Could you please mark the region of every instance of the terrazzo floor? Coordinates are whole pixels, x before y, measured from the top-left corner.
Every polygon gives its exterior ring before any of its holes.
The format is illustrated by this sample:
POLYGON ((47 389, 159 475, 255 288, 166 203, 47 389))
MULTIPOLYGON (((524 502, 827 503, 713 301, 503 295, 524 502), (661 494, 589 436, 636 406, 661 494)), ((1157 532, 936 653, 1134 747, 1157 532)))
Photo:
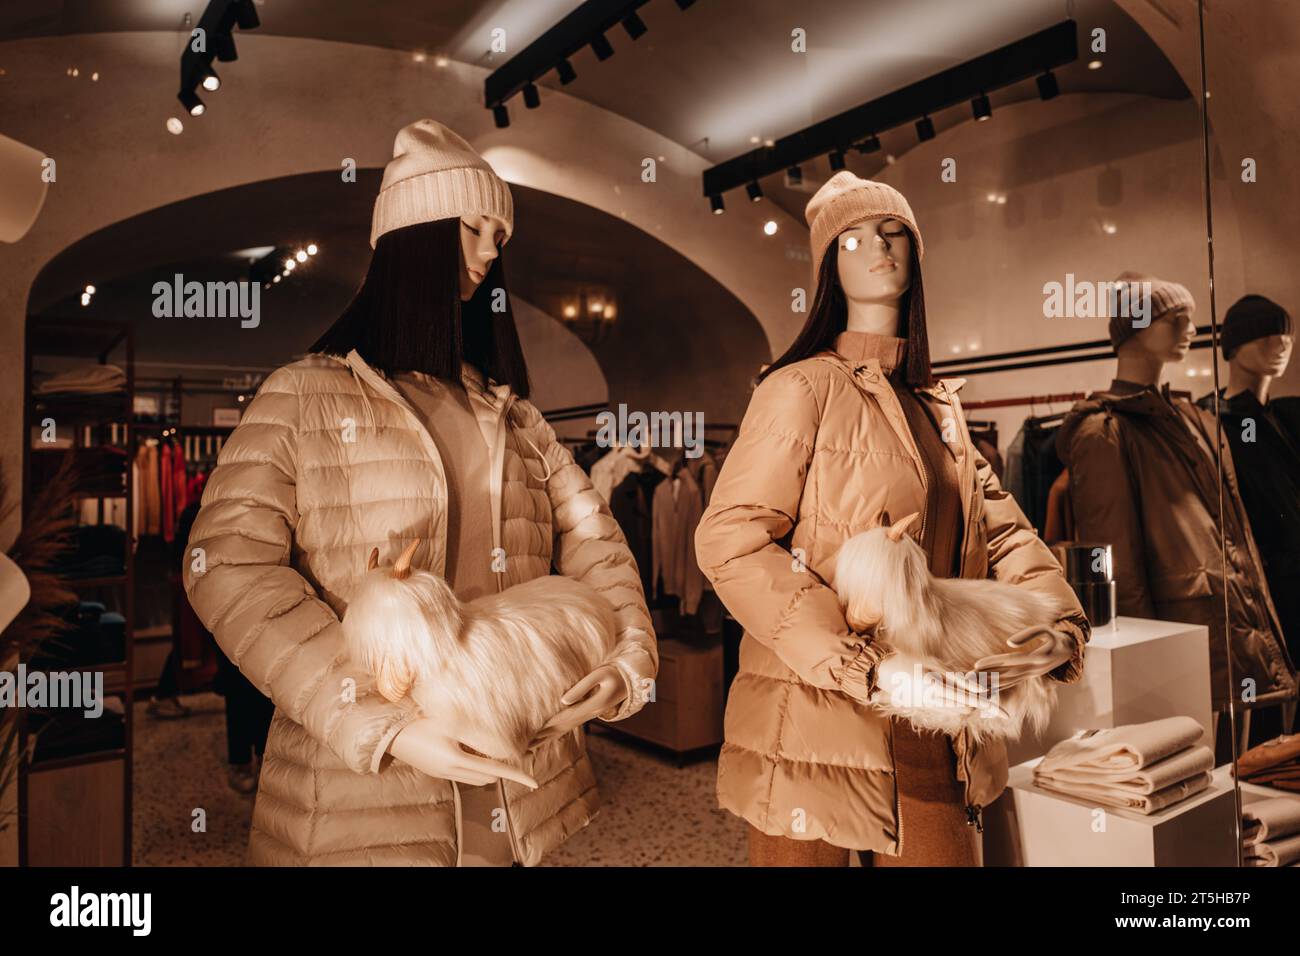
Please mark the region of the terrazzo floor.
MULTIPOLYGON (((588 748, 601 790, 603 808, 591 824, 549 855, 543 866, 744 866, 747 858, 743 822, 716 806, 716 759, 703 758, 678 768, 670 757, 598 728, 588 734, 588 748)), ((237 793, 226 785, 224 699, 212 693, 181 698, 194 711, 189 718, 168 721, 149 718, 141 702, 135 712, 134 861, 140 866, 233 866, 242 865, 254 797, 237 793)))

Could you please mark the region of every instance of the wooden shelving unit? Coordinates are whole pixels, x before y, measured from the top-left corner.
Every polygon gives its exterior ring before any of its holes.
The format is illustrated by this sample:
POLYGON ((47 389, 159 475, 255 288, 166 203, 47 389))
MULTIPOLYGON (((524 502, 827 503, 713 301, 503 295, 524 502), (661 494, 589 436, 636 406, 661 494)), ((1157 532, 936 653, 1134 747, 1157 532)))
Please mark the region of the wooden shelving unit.
MULTIPOLYGON (((133 425, 134 345, 131 325, 119 322, 42 320, 28 323, 26 342, 23 489, 25 515, 42 477, 51 473, 68 449, 33 448, 32 429, 52 417, 58 426, 72 426, 76 463, 94 474, 67 504, 73 509, 86 499, 98 500, 101 519, 106 498, 125 498, 124 573, 66 581, 81 600, 95 599, 124 616, 123 660, 87 664, 49 665, 48 670, 104 672, 104 697, 121 699, 121 731, 102 735, 107 745, 78 752, 44 755, 30 715, 19 709, 19 864, 37 866, 130 865, 132 844, 134 555, 132 533, 134 521, 131 469, 136 450, 136 433, 133 425), (34 395, 33 368, 52 358, 116 364, 126 373, 125 390, 97 395, 34 395), (112 443, 124 456, 101 450, 112 443)), ((90 720, 74 710, 54 716, 58 720, 90 720)))

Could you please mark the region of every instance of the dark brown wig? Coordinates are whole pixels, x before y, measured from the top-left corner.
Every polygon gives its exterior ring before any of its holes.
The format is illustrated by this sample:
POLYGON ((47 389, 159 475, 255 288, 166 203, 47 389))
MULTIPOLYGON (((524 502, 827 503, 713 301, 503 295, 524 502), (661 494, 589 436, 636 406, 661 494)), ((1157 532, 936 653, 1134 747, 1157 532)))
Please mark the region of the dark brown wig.
POLYGON ((309 347, 312 352, 343 356, 354 348, 366 362, 390 377, 401 371, 416 371, 459 383, 462 361, 470 363, 492 381, 509 385, 518 396, 527 399, 530 389, 526 365, 506 290, 503 257, 498 253, 484 279, 467 302, 460 299, 459 280, 462 259, 459 217, 411 225, 380 236, 360 287, 340 317, 309 347), (494 299, 501 311, 493 310, 494 299))
MULTIPOLYGON (((832 349, 836 336, 846 329, 848 313, 847 301, 840 283, 837 269, 839 242, 837 236, 829 245, 820 265, 817 288, 809 317, 799 334, 786 351, 758 376, 759 382, 778 369, 810 357, 823 350, 832 349)), ((931 370, 922 277, 916 239, 909 228, 910 246, 910 288, 904 293, 900 311, 904 322, 899 335, 907 340, 905 364, 896 374, 899 380, 910 387, 928 387, 935 384, 931 370)))

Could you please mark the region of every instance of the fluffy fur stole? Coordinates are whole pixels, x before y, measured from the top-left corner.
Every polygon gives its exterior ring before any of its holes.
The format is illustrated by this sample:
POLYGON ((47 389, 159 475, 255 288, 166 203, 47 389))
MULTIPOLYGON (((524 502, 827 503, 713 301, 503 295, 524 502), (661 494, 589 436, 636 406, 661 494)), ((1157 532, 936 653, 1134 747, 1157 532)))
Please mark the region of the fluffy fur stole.
MULTIPOLYGON (((905 533, 917 516, 913 514, 891 526, 873 529, 847 540, 836 557, 835 586, 850 626, 863 633, 874 627, 880 642, 923 661, 926 671, 966 675, 969 682, 981 679, 972 674, 974 663, 985 656, 1012 652, 1007 639, 1050 629, 1058 616, 1051 601, 1029 590, 991 580, 938 579, 929 574, 927 557, 921 547, 905 533)), ((992 737, 1018 738, 1026 724, 1036 731, 1045 728, 1057 700, 1054 682, 1046 676, 1031 678, 1005 688, 994 685, 995 672, 988 677, 993 700, 1007 712, 1008 718, 987 707, 949 705, 934 693, 922 693, 920 700, 900 701, 892 699, 887 686, 872 703, 887 714, 908 718, 916 729, 940 731, 953 737, 966 726, 977 740, 992 737)))
POLYGON ((348 653, 375 674, 379 691, 392 702, 409 694, 425 716, 438 720, 460 742, 488 757, 517 762, 541 727, 563 708, 561 695, 609 658, 615 644, 616 626, 611 604, 588 585, 562 576, 544 577, 462 604, 443 578, 426 571, 412 571, 409 564, 417 543, 410 544, 392 568, 378 569, 378 548, 372 552, 368 570, 353 595, 342 621, 348 653))

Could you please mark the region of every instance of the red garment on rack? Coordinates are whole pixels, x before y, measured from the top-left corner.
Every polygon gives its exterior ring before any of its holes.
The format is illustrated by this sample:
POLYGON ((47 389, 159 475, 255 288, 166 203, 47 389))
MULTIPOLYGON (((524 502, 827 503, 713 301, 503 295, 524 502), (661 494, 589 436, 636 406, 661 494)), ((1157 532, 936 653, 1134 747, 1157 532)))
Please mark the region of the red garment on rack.
POLYGON ((176 511, 174 506, 175 486, 172 477, 172 460, 175 449, 171 443, 164 442, 161 448, 159 474, 161 497, 161 516, 162 534, 166 542, 172 542, 174 538, 176 511))
POLYGON ((177 443, 173 449, 171 480, 173 484, 173 512, 175 520, 179 521, 179 516, 185 509, 189 501, 187 494, 187 479, 186 462, 184 450, 181 444, 177 443))

